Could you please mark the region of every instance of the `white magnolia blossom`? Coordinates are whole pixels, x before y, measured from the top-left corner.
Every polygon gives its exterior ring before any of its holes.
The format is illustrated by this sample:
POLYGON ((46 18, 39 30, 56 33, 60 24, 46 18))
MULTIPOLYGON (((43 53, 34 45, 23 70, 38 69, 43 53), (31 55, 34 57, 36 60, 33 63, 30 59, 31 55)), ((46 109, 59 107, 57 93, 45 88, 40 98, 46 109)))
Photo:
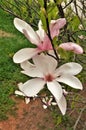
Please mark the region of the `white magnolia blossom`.
MULTIPOLYGON (((30 42, 36 46, 36 48, 25 48, 21 49, 17 52, 14 54, 13 59, 15 63, 21 63, 32 58, 33 57, 38 54, 45 51, 51 50, 53 49, 52 46, 51 42, 48 36, 42 27, 41 23, 42 25, 41 21, 39 21, 38 26, 38 30, 36 31, 27 23, 24 21, 18 18, 15 18, 14 21, 14 25, 17 29, 18 30, 25 35, 25 36, 30 42)), ((66 20, 65 18, 61 18, 56 20, 51 20, 49 27, 50 25, 50 32, 53 39, 54 37, 59 35, 59 30, 66 24, 66 20)))
POLYGON ((63 115, 65 114, 66 110, 66 101, 64 96, 63 93, 62 87, 60 83, 63 83, 68 85, 72 87, 72 88, 79 89, 83 89, 82 85, 79 79, 76 77, 74 76, 77 75, 82 70, 82 66, 80 64, 72 62, 64 64, 57 68, 57 61, 53 58, 47 55, 41 54, 42 55, 38 55, 33 58, 33 64, 27 61, 21 63, 21 68, 23 69, 22 73, 34 78, 29 80, 23 84, 19 86, 19 90, 24 94, 29 97, 33 97, 37 94, 44 88, 45 84, 46 84, 48 89, 53 95, 63 115))

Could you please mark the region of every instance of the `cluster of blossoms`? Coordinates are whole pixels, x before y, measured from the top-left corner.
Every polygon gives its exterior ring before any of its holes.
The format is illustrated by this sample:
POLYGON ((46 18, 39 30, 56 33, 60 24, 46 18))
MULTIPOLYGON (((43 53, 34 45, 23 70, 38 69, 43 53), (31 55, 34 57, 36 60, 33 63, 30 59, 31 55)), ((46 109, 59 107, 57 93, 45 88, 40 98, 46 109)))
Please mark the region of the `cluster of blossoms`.
MULTIPOLYGON (((14 20, 14 24, 17 29, 22 33, 23 33, 28 40, 33 44, 37 46, 36 48, 26 48, 22 49, 15 53, 13 59, 15 63, 19 63, 22 69, 22 71, 21 72, 26 75, 32 77, 32 79, 30 79, 24 83, 20 83, 18 86, 19 88, 20 89, 15 91, 15 94, 24 96, 26 100, 26 104, 27 103, 30 101, 30 97, 36 97, 39 92, 45 87, 47 86, 48 90, 50 91, 54 98, 56 102, 53 103, 52 100, 53 98, 51 97, 48 102, 48 105, 55 104, 56 106, 57 104, 60 109, 63 115, 65 114, 67 107, 67 105, 65 97, 65 93, 63 88, 61 85, 61 83, 67 84, 69 86, 76 89, 83 89, 82 84, 78 78, 74 76, 81 72, 82 68, 82 67, 80 64, 73 62, 66 63, 60 66, 59 65, 57 60, 49 55, 47 55, 46 51, 52 55, 56 56, 55 55, 53 52, 53 49, 51 41, 48 36, 47 34, 42 27, 42 23, 40 20, 39 22, 37 31, 34 31, 32 27, 28 24, 22 20, 15 18, 14 20)), ((51 20, 49 27, 52 40, 53 40, 53 38, 58 36, 60 32, 60 30, 66 23, 66 22, 65 18, 61 18, 57 20, 51 20)), ((83 49, 78 45, 76 43, 68 42, 66 43, 61 43, 58 47, 68 51, 72 51, 77 54, 81 54, 83 53, 83 49)), ((44 98, 43 101, 46 105, 47 103, 45 99, 44 98)))

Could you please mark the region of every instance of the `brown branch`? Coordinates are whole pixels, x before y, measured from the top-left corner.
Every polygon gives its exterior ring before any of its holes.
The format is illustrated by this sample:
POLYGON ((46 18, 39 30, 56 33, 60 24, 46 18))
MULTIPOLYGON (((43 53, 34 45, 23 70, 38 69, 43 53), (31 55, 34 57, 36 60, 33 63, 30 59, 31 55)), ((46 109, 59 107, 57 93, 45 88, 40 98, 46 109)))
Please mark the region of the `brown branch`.
MULTIPOLYGON (((51 37, 49 26, 49 23, 48 18, 49 17, 45 16, 47 27, 48 33, 47 33, 52 45, 55 55, 57 59, 57 61, 59 61, 59 57, 54 47, 52 38, 51 37)), ((44 0, 44 7, 47 13, 47 2, 48 1, 44 0)))
POLYGON ((65 17, 63 9, 61 5, 62 4, 57 4, 56 0, 54 0, 55 4, 56 4, 59 11, 59 14, 61 18, 64 18, 65 17))
POLYGON ((79 20, 85 30, 85 28, 81 18, 79 16, 77 6, 76 0, 74 0, 74 5, 76 13, 76 15, 77 15, 79 20))

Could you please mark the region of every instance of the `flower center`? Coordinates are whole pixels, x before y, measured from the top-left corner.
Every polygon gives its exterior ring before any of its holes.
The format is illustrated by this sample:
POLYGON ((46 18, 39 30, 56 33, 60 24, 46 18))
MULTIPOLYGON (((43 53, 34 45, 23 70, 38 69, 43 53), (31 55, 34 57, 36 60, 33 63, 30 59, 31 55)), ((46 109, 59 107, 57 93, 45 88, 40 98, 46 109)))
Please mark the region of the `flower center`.
POLYGON ((44 80, 50 82, 55 78, 50 74, 49 74, 45 76, 44 80))

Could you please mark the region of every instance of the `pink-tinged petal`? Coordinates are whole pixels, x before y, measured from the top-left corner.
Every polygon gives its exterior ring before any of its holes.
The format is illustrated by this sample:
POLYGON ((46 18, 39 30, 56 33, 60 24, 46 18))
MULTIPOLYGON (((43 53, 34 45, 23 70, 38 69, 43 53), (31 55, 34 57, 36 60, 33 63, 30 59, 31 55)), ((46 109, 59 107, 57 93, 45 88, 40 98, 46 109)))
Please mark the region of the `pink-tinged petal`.
POLYGON ((57 65, 57 61, 53 58, 52 57, 47 55, 41 54, 42 55, 38 55, 34 57, 33 56, 33 60, 35 64, 44 75, 48 74, 52 74, 55 69, 57 65))
POLYGON ((47 86, 49 90, 53 95, 58 102, 61 98, 63 93, 61 85, 57 82, 55 81, 51 82, 47 82, 47 86))
POLYGON ((50 40, 48 36, 48 35, 45 34, 43 45, 44 50, 53 50, 51 41, 50 40))
POLYGON ((33 48, 25 48, 23 49, 22 49, 15 53, 13 57, 13 61, 16 63, 21 63, 25 61, 30 59, 38 53, 39 53, 39 51, 36 47, 35 49, 33 48))
POLYGON ((37 78, 29 80, 26 82, 21 86, 19 88, 25 95, 29 97, 33 97, 41 91, 39 90, 42 90, 43 89, 45 84, 44 80, 43 80, 39 78, 37 78))
POLYGON ((39 45, 39 47, 40 49, 45 51, 46 50, 52 50, 52 45, 50 40, 48 36, 42 27, 42 24, 41 19, 38 24, 39 30, 38 29, 37 33, 39 36, 42 42, 43 43, 39 45))
POLYGON ((54 37, 59 35, 59 29, 61 29, 66 23, 66 19, 65 18, 61 18, 56 20, 51 20, 50 27, 51 37, 54 38, 54 37))
POLYGON ((59 45, 59 47, 67 51, 72 51, 77 54, 83 54, 83 48, 75 43, 69 42, 67 43, 63 43, 59 45))
POLYGON ((39 45, 40 41, 40 40, 37 34, 29 24, 28 24, 24 21, 18 18, 15 18, 14 21, 14 25, 20 32, 25 34, 25 35, 30 41, 36 45, 39 45))
POLYGON ((38 45, 38 48, 42 51, 52 50, 53 49, 52 46, 51 42, 48 36, 47 37, 47 33, 46 35, 45 33, 43 41, 38 45))
POLYGON ((42 29, 36 31, 38 35, 40 38, 41 43, 38 45, 38 47, 41 51, 52 50, 53 49, 52 46, 51 42, 48 36, 44 30, 42 29))
POLYGON ((81 89, 82 91, 83 87, 82 84, 79 79, 74 76, 65 74, 55 79, 59 82, 60 82, 64 83, 70 86, 71 87, 75 88, 76 89, 81 89))
POLYGON ((43 77, 43 75, 36 66, 27 61, 23 62, 20 64, 22 69, 25 71, 20 71, 24 74, 32 77, 43 77))
POLYGON ((63 95, 59 101, 56 100, 57 103, 59 108, 60 108, 60 112, 61 111, 63 115, 65 115, 67 107, 67 103, 65 97, 63 95))
POLYGON ((56 69, 55 74, 57 76, 59 76, 65 74, 76 75, 81 72, 82 68, 83 67, 79 64, 74 62, 68 62, 70 63, 66 63, 60 66, 60 67, 56 69))

